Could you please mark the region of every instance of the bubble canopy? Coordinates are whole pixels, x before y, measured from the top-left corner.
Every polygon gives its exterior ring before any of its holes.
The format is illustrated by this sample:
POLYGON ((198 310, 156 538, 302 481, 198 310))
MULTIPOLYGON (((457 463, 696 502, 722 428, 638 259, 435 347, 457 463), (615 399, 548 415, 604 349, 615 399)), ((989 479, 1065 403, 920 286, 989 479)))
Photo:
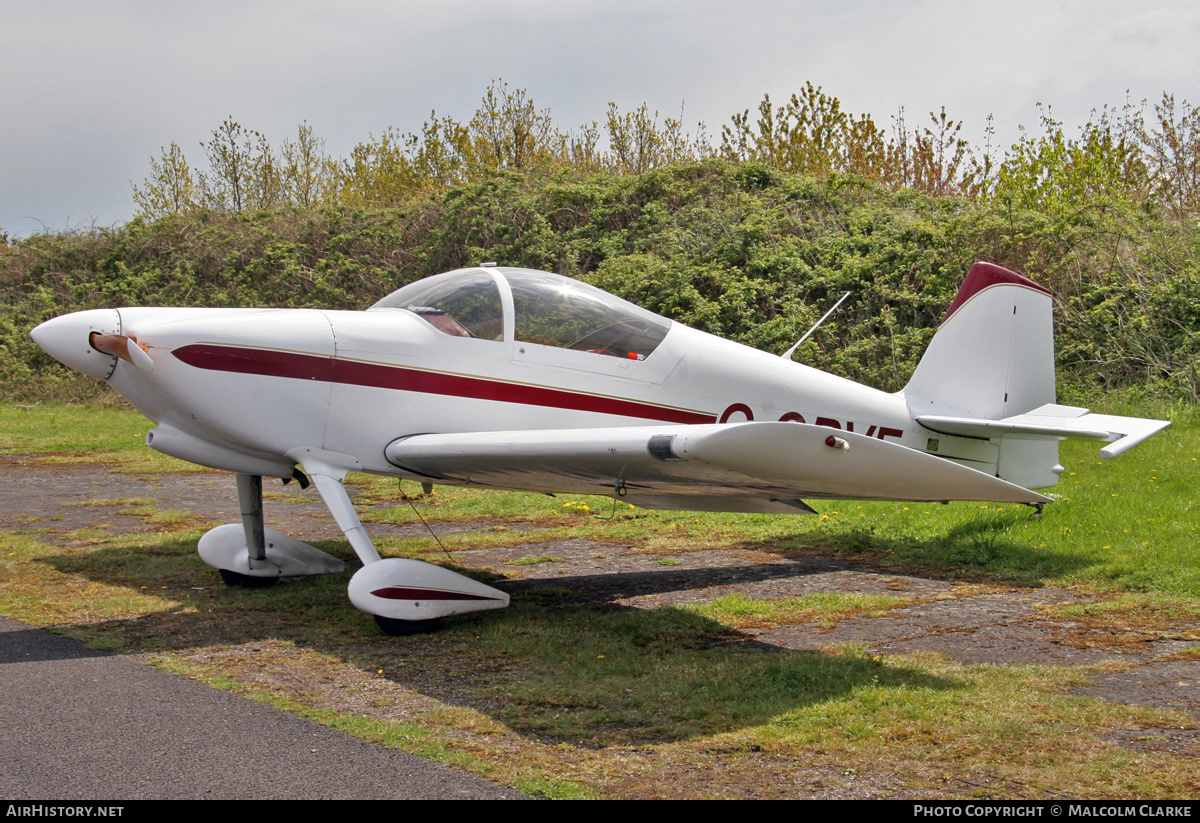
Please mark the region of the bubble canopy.
POLYGON ((415 312, 443 334, 497 341, 505 339, 504 328, 512 328, 515 341, 637 360, 646 359, 660 344, 672 326, 669 321, 588 284, 556 274, 527 269, 504 267, 481 267, 453 271, 414 282, 390 294, 372 306, 370 310, 397 309, 415 312), (512 326, 505 324, 505 306, 511 306, 512 326))

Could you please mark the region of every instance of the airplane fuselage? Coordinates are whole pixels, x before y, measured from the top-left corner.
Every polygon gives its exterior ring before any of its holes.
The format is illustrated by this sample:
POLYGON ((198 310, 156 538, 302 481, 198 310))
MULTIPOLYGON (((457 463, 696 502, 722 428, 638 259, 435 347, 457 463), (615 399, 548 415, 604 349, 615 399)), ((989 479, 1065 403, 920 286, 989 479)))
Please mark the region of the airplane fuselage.
POLYGON ((108 381, 149 419, 205 441, 279 458, 298 446, 312 446, 359 457, 363 471, 391 474, 401 473, 384 458, 384 447, 396 438, 414 434, 474 431, 486 430, 563 429, 677 423, 687 424, 795 420, 858 433, 924 450, 927 438, 913 421, 904 399, 674 323, 660 345, 641 361, 508 339, 494 340, 447 336, 411 312, 394 310, 355 312, 305 310, 143 309, 119 309, 122 332, 136 338, 155 360, 150 374, 121 360, 108 381))

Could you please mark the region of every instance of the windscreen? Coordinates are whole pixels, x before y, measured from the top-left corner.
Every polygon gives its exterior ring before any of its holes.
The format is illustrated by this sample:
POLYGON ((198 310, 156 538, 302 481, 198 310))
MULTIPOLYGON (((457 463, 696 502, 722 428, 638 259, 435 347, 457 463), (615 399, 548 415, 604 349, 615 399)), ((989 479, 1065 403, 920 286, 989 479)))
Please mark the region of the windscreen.
POLYGON ((427 278, 407 285, 374 304, 371 309, 392 308, 405 309, 416 313, 440 331, 449 335, 494 340, 503 340, 503 311, 499 290, 492 276, 478 269, 463 269, 427 278))

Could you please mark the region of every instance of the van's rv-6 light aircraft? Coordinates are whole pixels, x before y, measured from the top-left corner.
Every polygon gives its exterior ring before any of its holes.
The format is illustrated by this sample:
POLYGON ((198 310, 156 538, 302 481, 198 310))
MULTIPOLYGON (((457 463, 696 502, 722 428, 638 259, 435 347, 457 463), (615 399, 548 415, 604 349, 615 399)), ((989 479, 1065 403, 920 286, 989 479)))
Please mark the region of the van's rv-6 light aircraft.
POLYGON ((282 309, 132 308, 88 310, 53 318, 31 331, 37 344, 72 369, 106 381, 156 425, 145 437, 150 447, 183 460, 235 473, 243 523, 216 527, 199 540, 199 555, 230 583, 259 584, 286 577, 344 572, 342 561, 264 525, 261 480, 265 476, 312 482, 363 565, 349 582, 349 599, 393 635, 428 630, 443 616, 508 606, 508 594, 436 565, 410 559, 380 558, 342 484, 349 471, 377 473, 423 482, 562 493, 612 495, 640 507, 710 511, 814 513, 802 499, 1016 502, 1040 507, 1051 499, 1031 490, 1058 482, 1058 440, 1077 436, 1106 442, 1100 455, 1113 458, 1167 426, 1168 422, 1104 415, 1055 404, 1051 295, 1044 287, 998 266, 980 262, 972 268, 907 386, 890 394, 680 325, 588 285, 557 274, 489 265, 449 272, 409 284, 362 312, 282 309))

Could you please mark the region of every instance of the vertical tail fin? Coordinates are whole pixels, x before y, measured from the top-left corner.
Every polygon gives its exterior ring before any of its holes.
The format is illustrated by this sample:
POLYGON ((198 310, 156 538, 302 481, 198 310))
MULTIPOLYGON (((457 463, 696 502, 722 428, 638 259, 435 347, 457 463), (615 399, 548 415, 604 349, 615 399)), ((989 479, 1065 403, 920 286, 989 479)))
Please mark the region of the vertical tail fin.
MULTIPOLYGON (((902 392, 914 417, 934 415, 998 421, 1056 402, 1052 302, 1049 290, 1022 276, 993 264, 978 262, 971 269, 907 386, 902 392)), ((1027 439, 1009 436, 998 439, 995 475, 1028 488, 1040 488, 1055 484, 1061 471, 1056 438, 1027 439)))
POLYGON ((1048 290, 1021 275, 982 261, 973 265, 903 394, 915 414, 940 414, 989 419, 999 419, 1027 412, 1055 400, 1055 384, 1051 294, 1048 290))

